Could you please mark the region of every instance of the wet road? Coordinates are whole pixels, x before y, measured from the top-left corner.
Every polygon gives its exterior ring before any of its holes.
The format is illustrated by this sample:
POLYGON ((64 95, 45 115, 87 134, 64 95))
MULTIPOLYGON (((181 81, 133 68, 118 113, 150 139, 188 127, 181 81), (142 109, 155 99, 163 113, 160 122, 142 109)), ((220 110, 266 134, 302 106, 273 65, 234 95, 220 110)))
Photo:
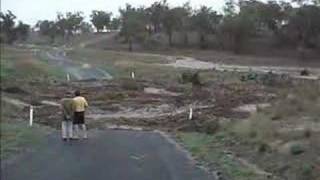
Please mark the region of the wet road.
POLYGON ((7 180, 87 180, 91 179, 94 180, 205 180, 214 179, 203 170, 199 168, 190 160, 185 152, 180 150, 157 132, 146 132, 106 130, 106 131, 97 131, 91 132, 90 139, 83 141, 62 142, 57 133, 49 137, 45 145, 37 151, 25 154, 13 163, 9 164, 4 164, 4 168, 2 168, 2 179, 7 180))

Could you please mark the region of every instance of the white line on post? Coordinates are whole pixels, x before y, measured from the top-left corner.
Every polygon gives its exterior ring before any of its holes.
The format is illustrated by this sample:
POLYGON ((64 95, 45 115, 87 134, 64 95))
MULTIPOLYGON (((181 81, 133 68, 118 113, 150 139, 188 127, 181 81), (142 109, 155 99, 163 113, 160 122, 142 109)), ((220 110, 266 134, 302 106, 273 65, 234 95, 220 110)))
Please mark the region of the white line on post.
POLYGON ((29 118, 30 116, 29 124, 30 128, 33 124, 33 107, 34 106, 30 105, 30 113, 29 118))

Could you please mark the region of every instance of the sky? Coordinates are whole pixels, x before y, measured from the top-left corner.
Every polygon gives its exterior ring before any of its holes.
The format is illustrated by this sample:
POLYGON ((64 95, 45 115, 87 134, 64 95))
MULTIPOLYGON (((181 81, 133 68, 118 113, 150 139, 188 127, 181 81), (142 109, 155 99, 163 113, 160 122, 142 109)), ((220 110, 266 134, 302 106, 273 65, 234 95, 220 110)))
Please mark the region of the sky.
MULTIPOLYGON (((134 6, 148 6, 157 0, 1 0, 1 11, 5 12, 10 9, 17 17, 17 21, 18 20, 24 21, 23 22, 31 25, 35 25, 38 20, 55 20, 57 12, 63 13, 68 12, 82 11, 86 17, 86 21, 89 21, 89 16, 93 10, 100 10, 112 12, 115 15, 119 15, 118 10, 120 7, 124 7, 126 3, 132 4, 134 6)), ((193 8, 197 8, 203 5, 211 6, 214 10, 221 11, 224 4, 224 0, 167 0, 170 6, 176 6, 181 5, 188 1, 189 1, 193 8)))

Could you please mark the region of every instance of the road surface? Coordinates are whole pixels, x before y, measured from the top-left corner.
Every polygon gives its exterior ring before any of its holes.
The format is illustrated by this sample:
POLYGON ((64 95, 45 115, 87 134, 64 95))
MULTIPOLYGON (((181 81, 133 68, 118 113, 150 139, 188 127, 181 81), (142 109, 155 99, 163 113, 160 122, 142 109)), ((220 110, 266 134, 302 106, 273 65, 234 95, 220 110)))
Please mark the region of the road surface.
POLYGON ((67 142, 62 142, 57 132, 49 137, 43 148, 23 155, 13 162, 9 164, 2 164, 2 173, 1 175, 3 180, 97 180, 208 180, 213 178, 202 169, 198 168, 188 157, 185 153, 177 148, 165 138, 158 133, 153 132, 113 130, 100 131, 94 130, 88 140, 67 142))
POLYGON ((88 80, 95 79, 93 80, 106 79, 112 79, 112 77, 109 73, 102 69, 97 67, 93 67, 89 64, 78 64, 73 60, 66 56, 66 52, 61 48, 55 48, 57 49, 53 49, 45 51, 41 51, 40 56, 45 58, 48 59, 49 63, 50 63, 57 66, 61 68, 65 73, 70 75, 71 80, 88 80))

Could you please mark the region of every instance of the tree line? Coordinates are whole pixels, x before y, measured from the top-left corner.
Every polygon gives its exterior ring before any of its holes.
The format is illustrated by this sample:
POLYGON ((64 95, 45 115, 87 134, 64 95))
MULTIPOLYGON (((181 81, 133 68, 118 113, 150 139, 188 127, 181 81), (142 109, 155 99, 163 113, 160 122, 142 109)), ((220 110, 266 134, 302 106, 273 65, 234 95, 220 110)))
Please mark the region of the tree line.
MULTIPOLYGON (((134 41, 145 41, 151 38, 155 34, 166 34, 168 38, 168 45, 172 47, 175 45, 173 41, 173 34, 177 32, 183 36, 184 45, 188 47, 189 41, 189 32, 197 32, 199 39, 199 48, 204 49, 208 48, 209 44, 207 40, 209 35, 214 35, 220 47, 224 49, 228 49, 237 53, 241 52, 244 45, 250 38, 268 35, 273 38, 280 44, 302 48, 315 48, 319 47, 320 22, 320 0, 292 0, 292 2, 270 0, 266 2, 262 2, 257 0, 226 0, 223 13, 219 13, 208 6, 202 6, 197 9, 193 9, 188 2, 181 6, 171 7, 166 0, 160 0, 147 7, 134 7, 128 3, 124 7, 119 9, 120 16, 116 17, 107 11, 92 11, 90 18, 91 24, 85 22, 83 13, 79 12, 72 13, 68 12, 64 14, 58 13, 55 21, 44 20, 38 22, 36 26, 43 35, 50 37, 52 43, 57 36, 68 38, 79 32, 92 32, 92 24, 98 33, 106 29, 120 29, 120 34, 128 44, 129 50, 132 50, 132 45, 134 41)), ((25 39, 30 26, 26 25, 21 22, 16 26, 14 22, 15 16, 9 11, 5 14, 1 13, 1 30, 5 37, 7 43, 11 43, 17 39, 25 39)))
POLYGON ((27 39, 28 34, 30 26, 26 24, 25 24, 21 21, 19 21, 17 25, 15 21, 16 17, 11 11, 9 11, 5 14, 1 12, 0 15, 0 26, 1 30, 0 37, 0 42, 10 43, 10 44, 17 40, 21 40, 23 41, 27 39))
POLYGON ((212 7, 202 6, 198 9, 193 9, 188 2, 182 6, 174 7, 170 7, 166 0, 153 3, 150 7, 142 7, 136 8, 127 3, 126 8, 120 9, 121 29, 120 35, 124 36, 129 45, 129 49, 132 49, 132 39, 145 39, 156 33, 162 32, 167 34, 169 45, 173 46, 172 36, 174 32, 178 32, 184 36, 184 45, 188 45, 189 41, 188 36, 188 32, 197 32, 199 39, 199 46, 202 50, 208 48, 207 35, 214 35, 222 48, 232 50, 237 53, 241 52, 244 44, 248 39, 266 34, 270 34, 275 38, 277 42, 285 45, 306 48, 315 48, 319 46, 320 22, 320 4, 319 0, 312 1, 310 0, 294 0, 290 3, 283 1, 273 1, 263 2, 255 0, 239 0, 237 3, 233 0, 227 0, 221 14, 211 8, 212 7), (296 2, 297 6, 292 5, 296 2))

